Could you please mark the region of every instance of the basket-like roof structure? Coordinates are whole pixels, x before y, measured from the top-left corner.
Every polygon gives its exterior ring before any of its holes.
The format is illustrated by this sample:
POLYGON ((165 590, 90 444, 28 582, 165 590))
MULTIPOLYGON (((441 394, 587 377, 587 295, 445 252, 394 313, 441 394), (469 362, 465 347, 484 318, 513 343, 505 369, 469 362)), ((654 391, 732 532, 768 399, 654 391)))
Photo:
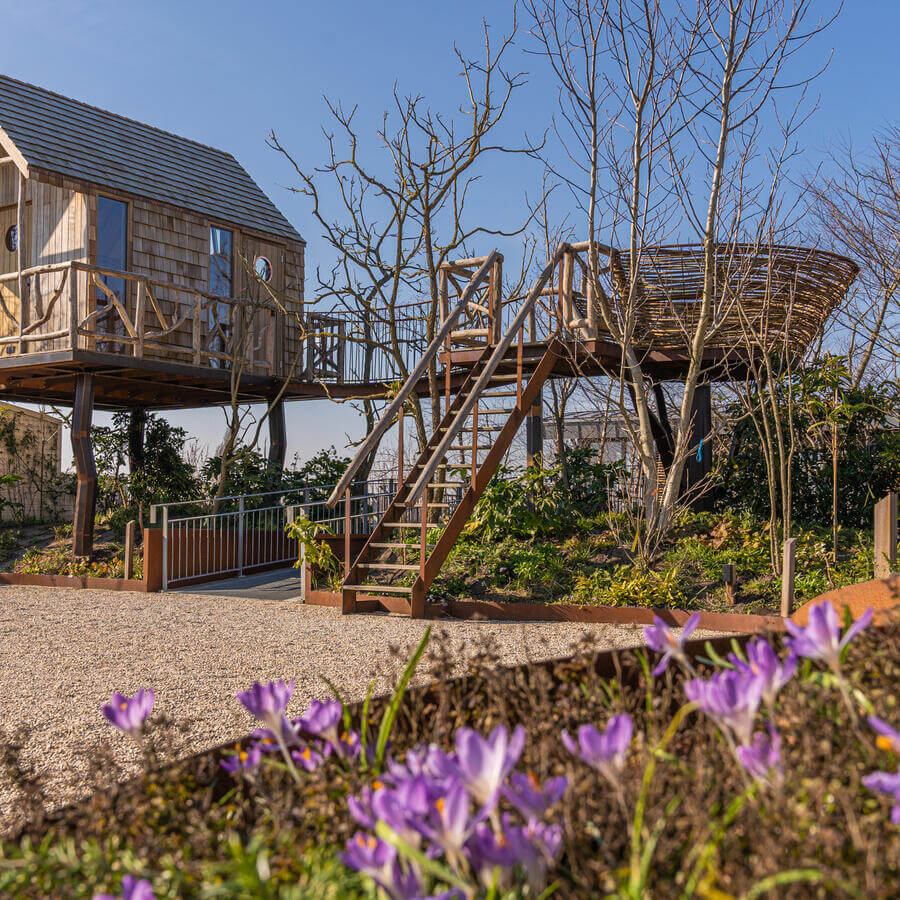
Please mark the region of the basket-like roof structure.
MULTIPOLYGON (((793 353, 802 352, 824 325, 831 313, 842 301, 860 269, 851 259, 823 250, 794 246, 763 246, 747 244, 717 244, 713 274, 714 296, 712 331, 707 347, 725 350, 752 347, 772 348, 782 343, 793 353)), ((700 315, 704 280, 704 248, 701 244, 647 246, 640 249, 636 269, 637 289, 630 302, 634 303, 637 345, 683 351, 700 315)), ((628 302, 632 254, 626 250, 612 253, 610 276, 619 305, 628 302)))

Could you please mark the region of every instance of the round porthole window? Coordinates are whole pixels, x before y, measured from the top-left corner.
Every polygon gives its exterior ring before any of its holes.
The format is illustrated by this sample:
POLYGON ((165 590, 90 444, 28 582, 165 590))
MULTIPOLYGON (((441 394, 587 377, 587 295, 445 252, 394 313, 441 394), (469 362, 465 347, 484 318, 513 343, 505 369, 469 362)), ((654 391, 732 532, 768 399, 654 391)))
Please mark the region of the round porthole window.
POLYGON ((16 225, 12 225, 7 229, 5 236, 5 246, 9 252, 16 252, 18 245, 18 230, 16 225))
POLYGON ((272 280, 272 266, 269 260, 263 256, 258 256, 255 261, 254 268, 257 275, 263 282, 268 283, 272 280))

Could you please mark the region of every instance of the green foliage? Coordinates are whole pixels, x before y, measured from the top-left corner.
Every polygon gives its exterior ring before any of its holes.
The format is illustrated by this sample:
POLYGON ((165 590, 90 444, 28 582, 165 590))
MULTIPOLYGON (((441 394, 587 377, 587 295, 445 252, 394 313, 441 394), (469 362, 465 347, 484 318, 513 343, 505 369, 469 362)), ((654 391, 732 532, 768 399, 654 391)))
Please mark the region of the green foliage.
MULTIPOLYGON (((296 539, 303 553, 301 560, 305 559, 314 577, 323 578, 332 590, 337 590, 341 582, 341 565, 327 542, 319 538, 322 534, 330 531, 327 526, 312 521, 304 515, 300 515, 286 525, 286 532, 291 538, 296 539)), ((302 561, 298 560, 294 567, 300 567, 302 561)))
POLYGON ((114 415, 112 426, 96 426, 91 430, 98 473, 98 512, 112 512, 121 508, 130 509, 123 519, 135 518, 133 509, 140 505, 146 510, 152 504, 199 497, 200 487, 193 468, 183 455, 188 434, 185 429, 171 425, 166 419, 151 413, 147 414, 144 431, 143 464, 130 476, 127 470, 129 412, 119 412, 114 415))
POLYGON ((596 515, 605 510, 608 502, 608 485, 615 476, 620 464, 608 465, 594 460, 592 450, 581 448, 567 450, 567 464, 565 469, 534 466, 516 471, 500 467, 479 500, 465 533, 475 535, 491 541, 506 538, 535 539, 567 535, 577 528, 579 520, 596 515))
MULTIPOLYGON (((299 491, 309 485, 333 485, 340 479, 350 462, 349 458, 339 456, 333 446, 316 454, 301 466, 295 457, 295 467, 278 472, 273 470, 266 456, 255 449, 244 447, 236 449, 228 469, 225 486, 225 496, 244 495, 277 491, 288 493, 299 491)), ((208 493, 213 494, 221 465, 221 456, 213 456, 206 460, 201 470, 201 477, 208 486, 208 493)), ((326 499, 327 492, 312 490, 310 494, 310 502, 326 499)))
MULTIPOLYGON (((41 549, 29 546, 15 564, 14 571, 22 574, 91 577, 124 579, 124 555, 121 547, 112 549, 102 556, 92 559, 74 557, 69 547, 53 547, 41 549)), ((142 578, 142 555, 136 552, 134 559, 134 578, 138 579, 142 578)))
POLYGON ((566 600, 583 605, 632 606, 654 608, 676 608, 685 606, 687 599, 682 589, 681 574, 676 566, 659 573, 634 566, 622 566, 614 570, 598 569, 586 575, 578 575, 573 592, 566 600))
MULTIPOLYGON (((832 486, 831 429, 834 424, 838 430, 838 459, 839 523, 849 527, 870 527, 873 503, 888 492, 900 489, 900 432, 895 425, 900 414, 900 393, 896 384, 887 382, 852 388, 846 368, 840 358, 828 358, 818 366, 783 376, 776 385, 777 409, 787 434, 789 402, 791 398, 797 446, 792 468, 793 519, 809 526, 831 523, 832 486)), ((737 426, 734 441, 735 450, 720 478, 718 497, 720 510, 746 510, 767 519, 769 512, 765 461, 756 430, 751 419, 744 418, 737 426)), ((737 405, 728 412, 738 418, 744 411, 737 405)), ((759 408, 759 396, 750 399, 759 408)), ((774 417, 767 415, 774 429, 774 417)))

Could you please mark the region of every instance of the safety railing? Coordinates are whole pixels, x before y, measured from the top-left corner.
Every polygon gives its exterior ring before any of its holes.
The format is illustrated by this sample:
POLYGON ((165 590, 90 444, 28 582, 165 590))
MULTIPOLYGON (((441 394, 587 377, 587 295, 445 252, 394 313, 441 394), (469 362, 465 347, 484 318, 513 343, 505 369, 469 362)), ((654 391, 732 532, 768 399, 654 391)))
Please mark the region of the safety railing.
POLYGON ((343 509, 332 512, 324 502, 332 485, 309 485, 287 492, 269 492, 228 496, 210 500, 194 500, 154 505, 151 509, 151 525, 158 525, 162 532, 162 589, 250 573, 296 562, 301 557, 298 542, 287 533, 287 526, 301 515, 315 523, 322 535, 344 536, 346 541, 354 535, 366 535, 383 514, 396 490, 392 481, 358 482, 350 486, 349 495, 343 509))

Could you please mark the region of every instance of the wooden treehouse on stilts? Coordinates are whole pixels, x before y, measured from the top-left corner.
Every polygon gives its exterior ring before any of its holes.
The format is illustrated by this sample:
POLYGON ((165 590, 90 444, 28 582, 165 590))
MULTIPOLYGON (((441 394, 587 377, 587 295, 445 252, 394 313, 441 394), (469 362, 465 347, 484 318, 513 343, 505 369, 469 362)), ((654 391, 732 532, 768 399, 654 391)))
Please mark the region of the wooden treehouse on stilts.
MULTIPOLYGON (((284 401, 310 398, 384 396, 397 378, 397 358, 385 348, 399 343, 408 377, 327 501, 330 508, 344 501, 344 613, 376 603, 418 617, 426 615, 428 590, 523 423, 531 458, 542 452, 542 387, 554 377, 620 376, 620 345, 603 329, 599 298, 592 295, 587 243, 561 244, 526 295, 504 297, 501 254, 447 263, 440 268, 438 332, 427 342, 428 304, 405 307, 401 321, 377 309, 363 316, 304 308, 304 240, 230 154, 0 75, 0 399, 73 405, 72 439, 77 478, 73 541, 75 555, 90 556, 97 478, 90 437, 93 410, 168 409, 262 402, 269 404, 270 459, 280 470, 286 447, 284 401), (442 389, 442 417, 408 471, 399 452, 396 488, 358 516, 366 534, 351 533, 354 478, 389 429, 399 422, 402 447, 404 405, 412 393, 429 396, 429 372, 436 370, 442 389)), ((686 487, 700 483, 710 470, 711 383, 743 376, 754 351, 746 333, 799 354, 812 340, 857 275, 853 262, 826 252, 790 247, 759 248, 728 245, 716 250, 716 301, 694 401, 686 487)), ((597 244, 605 301, 618 311, 627 307, 642 370, 654 385, 685 379, 689 365, 689 338, 699 316, 704 257, 701 247, 644 247, 634 267, 628 253, 597 244)), ((179 539, 167 551, 163 527, 163 570, 179 545, 196 544, 198 519, 182 518, 179 539)), ((665 465, 667 424, 659 390, 654 435, 665 465)))
MULTIPOLYGON (((399 456, 399 489, 354 561, 347 560, 341 606, 344 613, 357 611, 360 599, 377 597, 383 608, 420 617, 427 615, 427 593, 523 422, 529 420, 527 439, 529 457, 541 452, 541 392, 546 381, 555 377, 620 376, 621 348, 604 329, 588 275, 588 242, 560 245, 526 296, 502 298, 501 254, 444 264, 440 274, 440 328, 328 500, 330 507, 349 498, 350 481, 388 429, 398 422, 402 433, 404 404, 435 364, 443 389, 443 416, 413 466, 404 473, 402 451, 399 456)), ((801 353, 846 293, 858 270, 853 262, 833 254, 796 247, 757 248, 729 245, 717 250, 716 273, 717 302, 712 331, 704 349, 701 380, 694 397, 686 491, 710 473, 712 457, 708 437, 712 427, 710 386, 713 381, 743 377, 754 349, 747 330, 764 343, 801 353)), ((638 296, 631 295, 636 346, 641 354, 642 370, 655 384, 685 378, 689 364, 688 345, 699 315, 705 261, 702 246, 643 247, 637 271, 638 296)), ((614 305, 626 303, 631 265, 628 253, 595 244, 604 266, 602 288, 614 305)), ((657 393, 658 413, 655 429, 661 457, 664 453, 665 411, 657 393)))

